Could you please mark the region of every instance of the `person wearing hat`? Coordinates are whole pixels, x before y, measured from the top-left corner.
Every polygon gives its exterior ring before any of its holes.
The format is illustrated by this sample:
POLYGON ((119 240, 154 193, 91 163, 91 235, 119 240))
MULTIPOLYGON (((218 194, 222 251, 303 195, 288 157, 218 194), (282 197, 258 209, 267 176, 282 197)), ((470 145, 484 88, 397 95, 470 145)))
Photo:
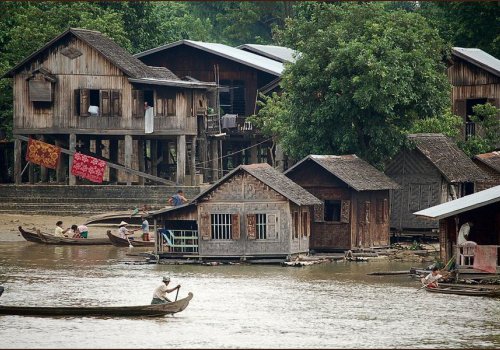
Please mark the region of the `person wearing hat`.
POLYGON ((125 227, 129 224, 124 221, 121 221, 121 223, 119 225, 118 233, 121 238, 126 239, 132 239, 134 238, 129 236, 133 234, 134 234, 135 231, 133 230, 129 230, 125 227))
POLYGON ((169 277, 163 277, 162 281, 163 283, 155 289, 151 303, 152 304, 162 304, 170 302, 172 302, 169 298, 168 300, 167 294, 179 289, 180 289, 181 285, 177 285, 176 287, 169 289, 167 285, 171 282, 169 277))

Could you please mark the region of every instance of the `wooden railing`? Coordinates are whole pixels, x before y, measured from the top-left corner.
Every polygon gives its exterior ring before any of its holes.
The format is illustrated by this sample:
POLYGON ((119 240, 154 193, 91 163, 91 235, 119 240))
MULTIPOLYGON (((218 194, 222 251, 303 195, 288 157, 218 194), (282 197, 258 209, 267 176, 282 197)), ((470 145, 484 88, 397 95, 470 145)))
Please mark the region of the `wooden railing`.
POLYGON ((465 125, 465 138, 467 141, 470 137, 475 136, 476 132, 475 123, 473 122, 466 122, 465 125))
POLYGON ((156 238, 159 243, 157 249, 159 250, 155 253, 183 253, 194 254, 198 253, 198 232, 195 230, 179 230, 159 229, 157 232, 157 236, 156 238))
MULTIPOLYGON (((463 267, 473 267, 474 263, 475 253, 476 248, 480 245, 468 244, 456 247, 456 261, 458 266, 463 267)), ((500 245, 492 245, 497 247, 497 255, 496 253, 497 259, 497 268, 500 267, 500 245)))

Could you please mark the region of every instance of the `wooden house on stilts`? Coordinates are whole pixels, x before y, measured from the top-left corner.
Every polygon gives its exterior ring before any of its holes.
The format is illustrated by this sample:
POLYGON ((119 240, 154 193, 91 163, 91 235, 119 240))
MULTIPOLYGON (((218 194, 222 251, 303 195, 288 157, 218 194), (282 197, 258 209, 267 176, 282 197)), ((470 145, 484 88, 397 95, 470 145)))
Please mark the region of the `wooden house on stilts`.
MULTIPOLYGON (((149 174, 158 180, 167 179, 178 184, 197 185, 196 159, 199 152, 197 146, 200 118, 206 117, 208 108, 216 109, 216 83, 182 80, 165 67, 149 67, 104 35, 95 31, 71 28, 55 38, 11 69, 5 76, 12 77, 14 94, 15 180, 18 184, 22 182, 22 149, 20 136, 36 138, 72 151, 77 151, 123 166, 125 171, 110 169, 104 180, 110 183, 145 183, 140 174, 149 174), (145 114, 145 102, 154 109, 154 121, 146 129, 145 114), (129 174, 126 169, 136 169, 134 175, 129 174)), ((57 182, 74 185, 79 183, 69 170, 72 155, 64 155, 57 171, 49 170, 57 182)), ((48 181, 48 169, 41 168, 41 183, 48 181)), ((212 162, 217 167, 217 159, 212 162)))
POLYGON ((286 176, 321 200, 321 204, 314 207, 314 213, 311 231, 311 249, 318 251, 344 251, 359 248, 368 248, 385 246, 389 245, 389 191, 400 187, 385 175, 366 162, 355 155, 309 155, 296 164, 285 172, 286 176))
POLYGON ((189 203, 182 206, 160 210, 152 213, 156 235, 156 250, 160 257, 193 257, 203 259, 240 259, 285 258, 309 251, 309 242, 312 206, 322 204, 318 199, 282 174, 267 164, 268 163, 239 166, 196 197, 189 203))

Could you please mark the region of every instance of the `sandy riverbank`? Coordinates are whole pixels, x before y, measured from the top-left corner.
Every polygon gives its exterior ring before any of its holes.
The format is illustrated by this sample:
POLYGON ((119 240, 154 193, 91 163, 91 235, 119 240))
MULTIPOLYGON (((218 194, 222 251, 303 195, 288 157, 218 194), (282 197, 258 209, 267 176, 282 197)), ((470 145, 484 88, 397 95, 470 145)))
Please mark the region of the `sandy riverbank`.
MULTIPOLYGON (((62 220, 64 228, 70 227, 73 224, 80 225, 86 221, 87 217, 83 216, 61 216, 39 215, 2 214, 0 217, 0 241, 20 241, 25 240, 19 235, 18 226, 31 229, 35 227, 41 230, 42 232, 53 233, 57 221, 62 220)), ((106 237, 106 231, 110 229, 114 230, 118 227, 104 225, 100 226, 93 225, 89 225, 89 237, 94 238, 101 238, 106 237)))

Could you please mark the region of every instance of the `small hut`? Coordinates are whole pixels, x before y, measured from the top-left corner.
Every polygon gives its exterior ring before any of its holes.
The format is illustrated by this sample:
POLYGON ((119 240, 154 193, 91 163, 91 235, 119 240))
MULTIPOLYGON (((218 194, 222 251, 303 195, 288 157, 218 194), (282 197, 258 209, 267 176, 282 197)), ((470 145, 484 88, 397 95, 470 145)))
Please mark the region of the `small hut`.
POLYGON ((422 210, 414 213, 416 216, 439 222, 440 253, 442 261, 449 261, 454 255, 459 268, 483 270, 500 273, 500 186, 496 186, 486 190, 475 193, 468 196, 422 210), (467 222, 472 224, 466 243, 457 247, 457 240, 460 227, 467 222))
POLYGON ((300 253, 309 252, 310 220, 313 205, 322 204, 318 199, 266 163, 249 165, 241 165, 185 205, 161 210, 152 213, 157 234, 157 245, 156 250, 159 255, 167 257, 179 255, 202 258, 254 259, 259 258, 284 258, 300 253))
POLYGON ((386 166, 386 174, 402 187, 392 192, 391 228, 399 231, 414 232, 431 231, 438 228, 437 223, 432 221, 426 221, 414 216, 414 212, 470 194, 474 192, 475 182, 487 179, 486 175, 457 147, 455 142, 442 134, 432 134, 412 134, 408 135, 410 145, 403 148, 386 166))
POLYGON ((480 169, 490 177, 487 180, 479 181, 476 186, 478 191, 500 185, 500 151, 495 151, 487 153, 481 154, 474 156, 473 160, 476 165, 478 165, 480 169))
POLYGON ((309 155, 285 172, 285 175, 321 200, 321 204, 314 207, 314 216, 311 237, 311 249, 319 251, 343 251, 356 248, 381 247, 389 244, 389 190, 400 187, 385 175, 366 162, 355 155, 344 155, 340 156, 326 155, 309 155))

